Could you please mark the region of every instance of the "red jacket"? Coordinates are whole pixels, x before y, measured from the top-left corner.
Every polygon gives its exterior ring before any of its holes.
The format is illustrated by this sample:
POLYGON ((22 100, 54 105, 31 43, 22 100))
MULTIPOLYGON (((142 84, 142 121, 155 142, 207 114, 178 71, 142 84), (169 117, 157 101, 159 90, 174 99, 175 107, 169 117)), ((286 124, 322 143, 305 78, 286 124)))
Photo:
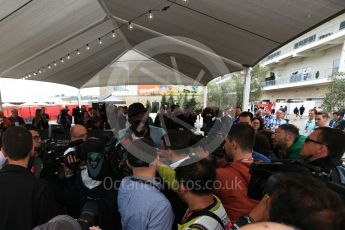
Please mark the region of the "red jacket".
POLYGON ((215 195, 219 197, 232 223, 236 222, 241 216, 248 215, 249 213, 258 202, 258 201, 250 199, 247 196, 248 185, 250 178, 249 168, 251 163, 239 161, 234 161, 236 162, 229 163, 222 167, 216 170, 217 177, 217 181, 216 186, 215 195))

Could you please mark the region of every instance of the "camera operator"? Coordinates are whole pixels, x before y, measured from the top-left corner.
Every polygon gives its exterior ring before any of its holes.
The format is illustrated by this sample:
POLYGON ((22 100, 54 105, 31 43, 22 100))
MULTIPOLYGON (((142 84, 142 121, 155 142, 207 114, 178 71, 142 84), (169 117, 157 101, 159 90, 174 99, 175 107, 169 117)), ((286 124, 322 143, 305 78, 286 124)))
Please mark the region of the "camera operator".
POLYGON ((71 127, 72 121, 72 115, 71 117, 68 113, 68 109, 66 108, 62 108, 64 109, 61 109, 60 113, 57 118, 57 122, 58 124, 63 126, 65 129, 69 129, 71 127))
POLYGON ((8 164, 0 170, 0 195, 1 199, 0 218, 0 229, 8 229, 25 230, 30 229, 49 220, 51 218, 56 215, 56 210, 54 196, 47 183, 39 179, 33 177, 27 169, 30 157, 33 151, 33 142, 31 133, 24 127, 17 126, 9 128, 3 133, 2 140, 2 152, 8 160, 8 164))
MULTIPOLYGON (((65 179, 65 186, 69 197, 66 198, 68 205, 69 213, 75 218, 77 218, 84 213, 91 214, 93 217, 91 222, 91 226, 97 224, 104 230, 113 229, 120 225, 119 215, 117 212, 117 205, 116 201, 117 193, 113 185, 106 185, 106 177, 110 176, 107 170, 108 160, 105 155, 105 144, 103 140, 94 136, 90 133, 88 138, 84 143, 80 145, 80 152, 81 158, 85 158, 86 167, 76 172, 65 179), (93 223, 93 221, 97 222, 99 223, 93 223)), ((69 156, 68 160, 68 164, 76 162, 76 156, 69 156)))
POLYGON ((166 134, 165 130, 161 128, 150 125, 149 126, 147 122, 148 112, 144 105, 140 103, 134 103, 129 106, 128 111, 128 122, 132 125, 129 128, 120 130, 118 134, 118 138, 119 142, 123 143, 127 138, 134 140, 141 137, 148 135, 153 141, 155 145, 155 147, 160 147, 161 138, 166 134))
POLYGON ((70 146, 64 153, 64 155, 66 155, 71 152, 74 151, 76 151, 76 148, 80 146, 86 140, 87 136, 87 129, 82 125, 76 124, 78 125, 74 125, 70 130, 71 141, 70 146))

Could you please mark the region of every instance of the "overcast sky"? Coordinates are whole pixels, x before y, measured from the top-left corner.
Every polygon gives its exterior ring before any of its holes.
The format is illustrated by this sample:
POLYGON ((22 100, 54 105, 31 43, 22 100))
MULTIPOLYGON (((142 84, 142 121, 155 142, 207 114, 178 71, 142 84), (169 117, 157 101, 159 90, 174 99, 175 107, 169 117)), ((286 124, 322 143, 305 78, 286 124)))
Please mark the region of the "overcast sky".
MULTIPOLYGON (((43 102, 52 97, 60 94, 64 94, 68 96, 78 95, 78 89, 73 87, 68 86, 59 84, 42 82, 37 81, 23 80, 19 80, 0 78, 0 87, 2 99, 3 102, 43 102)), ((81 95, 99 95, 99 88, 91 88, 87 89, 81 89, 81 95)))

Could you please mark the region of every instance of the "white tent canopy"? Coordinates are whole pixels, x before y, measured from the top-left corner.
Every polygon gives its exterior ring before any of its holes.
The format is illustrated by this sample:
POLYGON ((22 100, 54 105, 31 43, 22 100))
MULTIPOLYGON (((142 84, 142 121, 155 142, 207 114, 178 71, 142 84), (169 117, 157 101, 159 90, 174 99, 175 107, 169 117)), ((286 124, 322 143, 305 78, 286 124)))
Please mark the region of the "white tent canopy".
POLYGON ((203 86, 216 77, 254 65, 268 54, 314 27, 344 12, 345 4, 344 0, 219 0, 215 1, 205 0, 190 0, 185 4, 180 0, 125 0, 27 0, 7 1, 1 0, 0 5, 0 77, 15 78, 32 77, 29 79, 65 84, 80 88, 114 83, 139 84, 155 84, 167 81, 172 84, 200 82, 203 86), (138 65, 131 60, 125 65, 120 65, 119 58, 128 51, 133 49, 147 58, 138 65), (118 29, 119 26, 129 21, 135 26, 133 31, 127 30, 127 24, 118 29), (155 20, 149 21, 146 14, 151 9, 155 20), (142 70, 148 69, 157 71, 155 76, 142 70), (111 32, 114 28, 117 35, 115 39, 111 37, 111 32), (98 37, 103 41, 102 45, 98 44, 98 37), (151 42, 146 42, 153 38, 160 38, 151 42), (91 49, 86 51, 86 43, 91 49), (222 61, 226 65, 219 65, 222 61), (67 60, 68 53, 71 59, 67 60))

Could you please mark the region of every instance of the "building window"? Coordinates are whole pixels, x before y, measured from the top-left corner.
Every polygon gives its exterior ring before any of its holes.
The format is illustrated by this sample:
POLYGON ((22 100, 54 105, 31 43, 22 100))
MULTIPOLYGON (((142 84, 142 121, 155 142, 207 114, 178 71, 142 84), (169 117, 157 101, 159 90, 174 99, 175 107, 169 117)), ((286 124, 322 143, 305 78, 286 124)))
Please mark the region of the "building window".
POLYGON ((337 59, 333 60, 333 69, 332 73, 334 74, 338 72, 339 71, 340 59, 337 59))
POLYGON ((344 21, 340 23, 340 27, 339 30, 345 29, 345 21, 344 21))
POLYGON ((275 52, 271 54, 268 56, 267 55, 267 60, 270 60, 280 55, 281 53, 281 51, 276 51, 278 52, 275 52))
POLYGON ((316 37, 316 35, 312 35, 314 36, 311 36, 300 41, 294 44, 294 49, 296 49, 300 47, 304 46, 311 43, 315 41, 316 37))

